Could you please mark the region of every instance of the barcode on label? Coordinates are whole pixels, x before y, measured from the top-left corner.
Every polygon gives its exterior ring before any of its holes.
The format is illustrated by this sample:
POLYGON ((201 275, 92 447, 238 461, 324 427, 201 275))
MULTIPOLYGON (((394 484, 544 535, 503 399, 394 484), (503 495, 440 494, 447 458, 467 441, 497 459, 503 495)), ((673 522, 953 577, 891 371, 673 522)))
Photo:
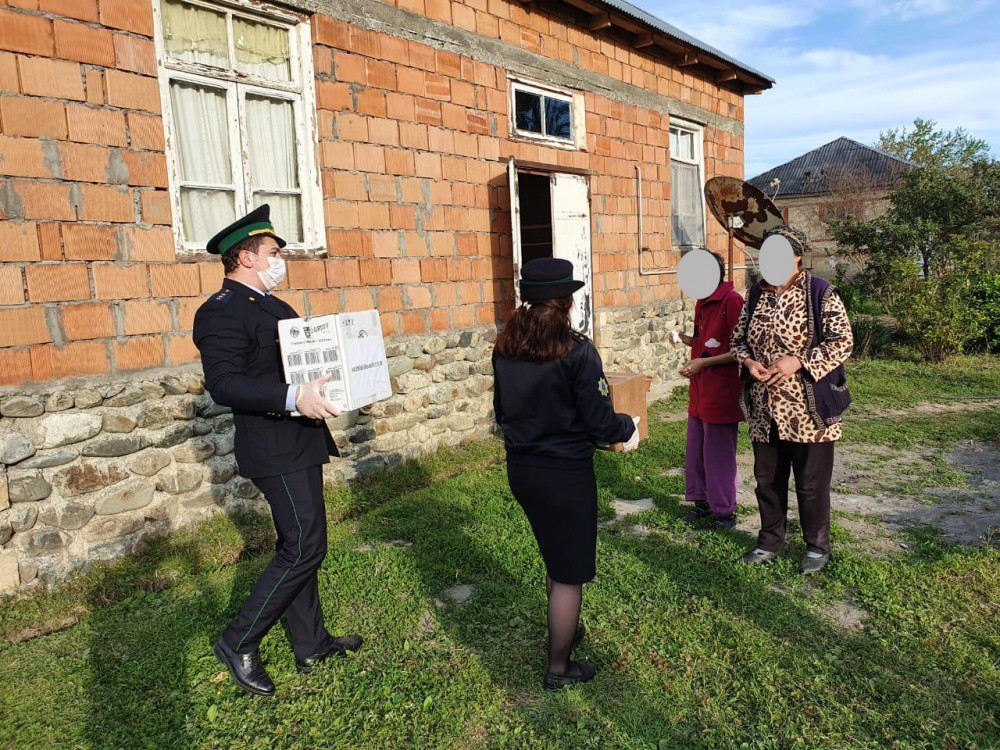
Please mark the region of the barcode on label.
POLYGON ((298 367, 302 365, 302 356, 301 352, 292 352, 287 355, 287 363, 289 367, 298 367))
POLYGON ((310 370, 308 373, 308 378, 310 381, 319 379, 324 376, 322 370, 310 370))
POLYGON ((292 384, 298 385, 306 382, 305 373, 301 371, 293 371, 290 376, 291 385, 292 384))
POLYGON ((337 350, 333 349, 323 350, 323 360, 324 364, 335 363, 339 361, 338 354, 337 350))
POLYGON ((320 352, 315 350, 313 350, 304 352, 305 356, 305 361, 307 365, 315 365, 320 363, 320 352))
POLYGON ((337 367, 338 368, 332 368, 326 371, 330 375, 332 380, 340 380, 342 376, 341 373, 341 368, 337 367))

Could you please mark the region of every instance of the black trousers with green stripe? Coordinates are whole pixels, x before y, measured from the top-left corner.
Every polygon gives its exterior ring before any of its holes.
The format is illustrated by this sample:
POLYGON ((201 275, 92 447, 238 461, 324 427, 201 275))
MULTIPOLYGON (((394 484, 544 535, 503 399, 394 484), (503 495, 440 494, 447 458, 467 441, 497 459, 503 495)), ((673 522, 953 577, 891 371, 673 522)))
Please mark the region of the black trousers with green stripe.
POLYGON ((322 467, 318 465, 296 472, 253 480, 269 504, 277 533, 275 557, 261 575, 238 616, 223 633, 223 640, 237 653, 247 653, 257 648, 265 634, 285 615, 296 657, 303 658, 314 655, 323 647, 328 636, 319 599, 317 574, 327 551, 327 529, 323 492, 322 467))

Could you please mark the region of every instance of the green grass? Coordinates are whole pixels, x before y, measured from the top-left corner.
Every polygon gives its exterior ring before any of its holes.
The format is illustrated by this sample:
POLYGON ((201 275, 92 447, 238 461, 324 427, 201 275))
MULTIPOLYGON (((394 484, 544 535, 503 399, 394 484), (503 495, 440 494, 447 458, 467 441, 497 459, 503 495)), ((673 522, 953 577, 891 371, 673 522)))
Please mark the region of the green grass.
MULTIPOLYGON (((57 591, 2 602, 0 620, 0 748, 379 748, 999 748, 1000 738, 1000 550, 946 545, 931 531, 909 534, 905 552, 888 560, 867 555, 835 524, 838 555, 825 574, 808 580, 796 574, 801 541, 792 541, 789 556, 761 570, 733 562, 754 543, 744 533, 692 533, 680 523, 683 479, 662 473, 683 463, 684 423, 650 419, 651 436, 639 452, 597 455, 602 520, 612 519, 611 499, 653 497, 657 507, 600 532, 598 578, 584 592, 589 637, 579 653, 602 668, 597 680, 578 689, 549 694, 540 689, 545 650, 543 570, 528 525, 507 490, 499 440, 454 449, 330 491, 330 550, 319 585, 331 630, 361 632, 369 642, 359 654, 298 676, 284 632, 277 628, 264 642, 263 654, 280 692, 273 701, 238 693, 211 655, 211 646, 266 561, 271 532, 267 519, 221 517, 155 542, 139 557, 92 569, 57 591), (838 626, 828 612, 845 601, 867 612, 863 632, 838 626), (465 606, 435 604, 453 583, 473 583, 477 590, 465 606), (625 533, 636 522, 653 531, 645 540, 625 533)), ((989 395, 999 378, 993 360, 979 359, 944 379, 939 369, 875 362, 850 374, 860 406, 899 409, 922 394, 989 395)), ((873 444, 946 447, 957 439, 1000 435, 1000 415, 992 409, 982 415, 848 421, 848 440, 873 444)), ((651 414, 684 408, 677 395, 651 414)))

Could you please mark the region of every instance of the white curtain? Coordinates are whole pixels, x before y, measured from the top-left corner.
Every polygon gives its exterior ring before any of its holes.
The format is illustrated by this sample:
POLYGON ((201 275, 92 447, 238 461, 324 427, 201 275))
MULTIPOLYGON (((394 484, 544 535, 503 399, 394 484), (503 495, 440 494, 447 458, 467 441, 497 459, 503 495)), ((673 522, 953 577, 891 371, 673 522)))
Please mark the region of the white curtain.
POLYGON ((675 248, 696 246, 700 247, 705 245, 705 233, 702 197, 698 166, 673 161, 671 165, 672 242, 675 248))
POLYGON ((180 171, 182 221, 185 239, 189 241, 207 241, 216 229, 235 220, 235 189, 231 165, 226 90, 175 80, 170 83, 171 106, 180 171), (182 183, 197 183, 218 186, 213 189, 186 187, 182 183))
POLYGON ((289 101, 249 94, 246 98, 246 115, 251 186, 254 206, 264 203, 271 204, 271 221, 287 241, 302 242, 301 194, 299 190, 293 103, 289 101), (289 190, 297 192, 290 194, 283 192, 289 190))
POLYGON ((225 68, 229 67, 226 23, 225 16, 207 9, 184 4, 175 0, 164 0, 161 6, 165 49, 169 56, 180 61, 205 64, 225 68))
POLYGON ((272 80, 285 81, 290 80, 289 31, 282 28, 251 22, 234 16, 233 21, 234 44, 236 59, 236 66, 238 70, 272 80))

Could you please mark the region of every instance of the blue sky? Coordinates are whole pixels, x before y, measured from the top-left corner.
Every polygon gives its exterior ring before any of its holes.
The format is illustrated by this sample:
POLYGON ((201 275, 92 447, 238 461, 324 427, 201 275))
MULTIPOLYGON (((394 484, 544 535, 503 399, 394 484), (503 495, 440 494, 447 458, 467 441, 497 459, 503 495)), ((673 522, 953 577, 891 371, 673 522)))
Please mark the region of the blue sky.
POLYGON ((993 158, 1000 158, 1000 0, 707 0, 691 3, 639 0, 640 7, 775 79, 777 85, 760 95, 746 97, 746 177, 752 177, 843 135, 870 145, 884 129, 911 125, 915 118, 932 119, 945 129, 962 127, 991 144, 993 158))

